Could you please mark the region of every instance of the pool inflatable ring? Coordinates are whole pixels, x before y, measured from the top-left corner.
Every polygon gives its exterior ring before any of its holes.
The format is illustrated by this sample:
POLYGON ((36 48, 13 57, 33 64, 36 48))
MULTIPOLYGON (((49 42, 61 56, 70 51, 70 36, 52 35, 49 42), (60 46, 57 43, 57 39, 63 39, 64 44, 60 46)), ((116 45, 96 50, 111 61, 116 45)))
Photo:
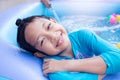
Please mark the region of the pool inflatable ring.
MULTIPOLYGON (((120 7, 118 3, 98 3, 100 4, 99 6, 95 5, 97 3, 95 3, 91 4, 97 7, 93 7, 100 10, 96 12, 92 8, 86 9, 89 7, 87 7, 89 3, 73 2, 68 4, 69 1, 52 1, 52 5, 53 5, 55 10, 58 15, 54 14, 54 11, 45 7, 42 3, 39 2, 35 3, 27 3, 16 6, 2 13, 0 13, 0 23, 1 21, 0 28, 0 77, 1 75, 0 79, 4 78, 4 77, 9 80, 9 79, 16 80, 47 80, 49 79, 44 76, 43 77, 42 68, 41 70, 42 64, 42 60, 37 58, 32 55, 28 55, 28 52, 25 51, 20 49, 17 44, 16 39, 17 26, 15 24, 16 19, 18 18, 22 18, 27 17, 33 15, 42 15, 42 14, 56 18, 57 21, 58 19, 58 17, 60 17, 68 15, 88 15, 105 16, 114 12, 117 13, 120 7), (83 4, 87 6, 82 6, 83 4), (103 7, 105 8, 100 8, 98 7, 103 7), (89 11, 92 10, 91 12, 89 11), (64 6, 66 7, 63 7, 64 6)), ((114 79, 120 80, 119 73, 118 74, 110 75, 106 76, 104 80, 116 80, 114 79)), ((74 80, 73 78, 72 80, 74 80)))

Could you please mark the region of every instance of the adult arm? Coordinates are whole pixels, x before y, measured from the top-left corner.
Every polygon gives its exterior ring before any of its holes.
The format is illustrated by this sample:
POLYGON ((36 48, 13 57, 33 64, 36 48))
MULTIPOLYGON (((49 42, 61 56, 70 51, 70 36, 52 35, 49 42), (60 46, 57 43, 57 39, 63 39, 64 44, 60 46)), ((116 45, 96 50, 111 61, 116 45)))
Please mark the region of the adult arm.
POLYGON ((46 7, 50 8, 51 6, 51 4, 49 0, 39 0, 44 3, 46 7))

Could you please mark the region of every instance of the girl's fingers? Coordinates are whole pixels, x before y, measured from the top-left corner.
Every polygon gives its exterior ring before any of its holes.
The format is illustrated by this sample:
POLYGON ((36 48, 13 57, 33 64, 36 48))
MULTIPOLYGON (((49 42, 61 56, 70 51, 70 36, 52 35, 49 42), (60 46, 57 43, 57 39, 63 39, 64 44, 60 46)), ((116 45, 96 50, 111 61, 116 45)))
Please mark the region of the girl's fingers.
POLYGON ((47 70, 49 69, 45 69, 43 72, 45 76, 48 76, 49 71, 47 70))
POLYGON ((53 65, 55 61, 53 60, 55 59, 45 59, 43 65, 43 72, 46 77, 48 73, 54 72, 54 67, 53 69, 54 65, 53 65))
POLYGON ((48 64, 43 64, 43 70, 50 68, 48 66, 48 64))
POLYGON ((49 72, 49 63, 51 59, 45 59, 43 65, 43 72, 46 77, 49 72))
POLYGON ((45 59, 47 60, 44 60, 43 66, 43 70, 48 68, 49 62, 49 60, 45 59))

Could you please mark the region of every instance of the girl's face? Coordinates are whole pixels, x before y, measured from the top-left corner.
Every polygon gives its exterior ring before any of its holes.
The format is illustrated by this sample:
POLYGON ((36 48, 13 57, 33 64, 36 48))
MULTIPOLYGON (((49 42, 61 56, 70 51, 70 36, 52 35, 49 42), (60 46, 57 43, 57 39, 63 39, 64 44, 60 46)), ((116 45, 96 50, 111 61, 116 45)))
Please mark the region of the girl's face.
POLYGON ((33 22, 28 25, 25 30, 25 38, 28 43, 33 46, 37 49, 43 52, 44 52, 49 55, 55 55, 59 54, 59 53, 67 50, 70 46, 69 47, 70 43, 67 33, 63 27, 59 24, 55 22, 52 20, 48 20, 44 18, 36 18, 33 22))

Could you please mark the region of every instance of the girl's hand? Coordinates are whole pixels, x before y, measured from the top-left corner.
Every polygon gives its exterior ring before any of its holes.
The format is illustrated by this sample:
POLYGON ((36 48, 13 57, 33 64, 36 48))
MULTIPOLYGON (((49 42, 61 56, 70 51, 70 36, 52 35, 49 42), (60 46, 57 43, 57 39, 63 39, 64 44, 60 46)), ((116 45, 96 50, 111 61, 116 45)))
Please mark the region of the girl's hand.
POLYGON ((61 60, 49 59, 45 59, 43 65, 43 73, 47 76, 48 73, 51 73, 59 71, 64 71, 65 69, 65 67, 66 63, 65 65, 65 60, 61 60))

